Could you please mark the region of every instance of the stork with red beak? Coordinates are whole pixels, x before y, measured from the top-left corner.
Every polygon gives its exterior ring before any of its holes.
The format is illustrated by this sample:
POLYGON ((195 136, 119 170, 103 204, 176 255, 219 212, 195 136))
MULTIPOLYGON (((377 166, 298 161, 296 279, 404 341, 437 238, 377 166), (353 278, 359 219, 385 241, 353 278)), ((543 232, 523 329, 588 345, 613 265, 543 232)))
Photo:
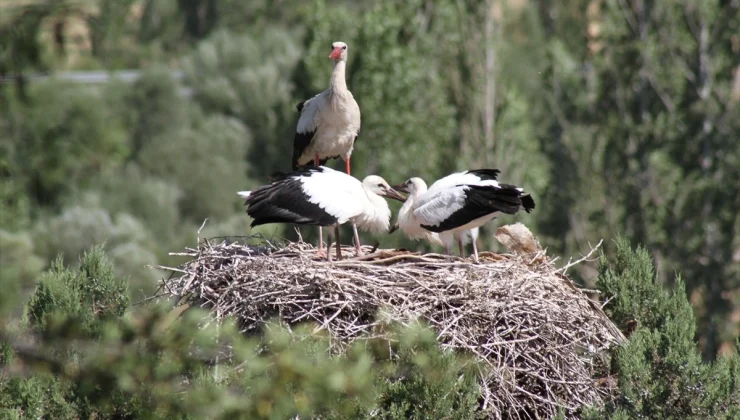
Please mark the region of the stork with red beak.
MULTIPOLYGON (((309 99, 298 104, 297 109, 300 113, 295 136, 292 161, 292 170, 311 164, 316 167, 324 165, 327 160, 341 157, 345 161, 346 173, 350 174, 350 160, 355 140, 359 134, 361 122, 360 109, 352 94, 347 87, 345 77, 348 53, 348 46, 343 42, 338 41, 332 43, 329 57, 333 62, 334 66, 328 89, 309 99)), ((323 251, 322 232, 319 227, 319 252, 323 251)), ((357 250, 361 244, 356 243, 357 250)))

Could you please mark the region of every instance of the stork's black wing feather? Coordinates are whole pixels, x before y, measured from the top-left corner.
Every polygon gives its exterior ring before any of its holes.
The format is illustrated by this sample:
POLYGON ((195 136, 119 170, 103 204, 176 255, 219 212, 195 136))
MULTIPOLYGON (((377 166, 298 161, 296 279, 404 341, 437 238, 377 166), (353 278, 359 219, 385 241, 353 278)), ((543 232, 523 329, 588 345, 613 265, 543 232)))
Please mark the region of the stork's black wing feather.
POLYGON ((301 133, 296 132, 294 139, 294 143, 292 161, 292 169, 294 170, 298 169, 298 160, 314 138, 316 131, 311 131, 313 132, 301 133))
MULTIPOLYGON (((308 146, 309 146, 315 135, 316 131, 315 129, 314 131, 301 133, 296 132, 294 139, 294 143, 292 161, 292 169, 297 171, 298 167, 297 161, 300 157, 308 146)), ((296 106, 296 110, 301 114, 305 105, 308 100, 300 101, 296 106)))
POLYGON ((310 198, 302 188, 303 183, 296 176, 310 176, 321 169, 309 169, 311 170, 298 171, 286 174, 275 174, 279 176, 272 183, 257 188, 246 198, 247 214, 254 219, 250 226, 255 226, 272 223, 291 223, 309 225, 329 226, 337 223, 338 219, 334 216, 328 213, 318 205, 310 202, 310 198))
POLYGON ((474 220, 494 212, 499 212, 509 214, 516 214, 522 206, 529 213, 534 207, 534 201, 531 196, 520 191, 516 186, 503 184, 499 187, 490 186, 466 185, 464 205, 436 226, 422 225, 424 229, 437 233, 451 230, 464 225, 474 220))
POLYGON ((478 169, 474 170, 470 170, 466 172, 479 176, 483 180, 497 180, 497 176, 500 174, 500 170, 496 169, 478 169))

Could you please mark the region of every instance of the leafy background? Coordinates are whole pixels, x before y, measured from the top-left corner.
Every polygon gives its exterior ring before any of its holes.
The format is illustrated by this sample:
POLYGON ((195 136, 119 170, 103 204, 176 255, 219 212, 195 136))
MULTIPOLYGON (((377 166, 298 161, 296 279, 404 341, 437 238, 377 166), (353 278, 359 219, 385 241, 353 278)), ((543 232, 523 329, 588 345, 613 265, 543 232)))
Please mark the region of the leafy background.
MULTIPOLYGON (((132 300, 149 296, 160 274, 145 265, 179 262, 167 253, 195 244, 198 227, 208 218, 200 237, 258 233, 295 238, 292 227, 267 226, 252 230, 235 192, 262 184, 272 172, 288 169, 298 102, 327 87, 331 66, 327 56, 330 43, 338 38, 350 44, 348 83, 361 108, 364 121, 353 159, 357 174, 378 173, 394 184, 416 175, 431 181, 454 170, 478 167, 499 167, 502 180, 526 187, 538 202, 533 214, 502 218, 483 229, 481 249, 498 248, 491 234, 497 223, 526 222, 552 254, 568 256, 587 251, 590 245, 619 233, 649 249, 659 283, 674 285, 676 272, 684 273, 687 293, 696 313, 697 335, 704 360, 733 351, 740 324, 740 130, 740 21, 737 1, 499 0, 409 1, 188 0, 2 1, 0 5, 0 271, 3 284, 17 285, 28 294, 59 253, 72 264, 83 251, 103 242, 118 276, 127 280, 132 300), (110 82, 70 81, 67 72, 112 71, 110 82), (122 70, 138 70, 135 80, 126 79, 122 70)), ((418 247, 397 235, 376 237, 384 247, 418 247)), ((592 283, 598 270, 587 263, 576 273, 584 283, 592 283)), ((315 240, 315 229, 302 229, 304 238, 315 240)))

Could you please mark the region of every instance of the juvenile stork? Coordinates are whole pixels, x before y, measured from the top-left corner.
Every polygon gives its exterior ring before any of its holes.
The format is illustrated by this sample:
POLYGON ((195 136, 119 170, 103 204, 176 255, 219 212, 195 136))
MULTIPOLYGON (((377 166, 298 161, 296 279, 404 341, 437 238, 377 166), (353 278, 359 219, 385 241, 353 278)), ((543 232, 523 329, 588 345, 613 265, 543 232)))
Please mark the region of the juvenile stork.
MULTIPOLYGON (((412 232, 416 231, 416 222, 420 228, 433 233, 437 233, 446 251, 449 255, 456 239, 462 255, 463 235, 468 231, 472 239, 474 260, 479 261, 475 240, 478 235, 478 228, 502 213, 515 215, 522 207, 528 213, 535 208, 535 203, 530 195, 514 185, 500 184, 496 179, 500 171, 496 169, 483 169, 454 173, 437 181, 426 191, 413 198, 414 203, 410 208, 410 213, 413 219, 406 217, 413 222, 407 224, 412 232)), ((400 191, 410 191, 416 188, 413 178, 396 187, 400 191)), ((399 227, 401 227, 401 218, 399 214, 399 227)))
MULTIPOLYGON (((352 94, 348 89, 345 78, 348 52, 348 47, 346 43, 338 41, 331 44, 332 51, 329 58, 333 61, 334 65, 329 88, 313 97, 297 104, 297 109, 300 113, 295 135, 291 169, 295 170, 312 162, 315 167, 322 165, 329 159, 342 158, 345 162, 346 173, 351 175, 350 166, 350 159, 353 149, 354 142, 359 134, 361 122, 360 109, 352 94)), ((319 252, 322 252, 322 230, 319 226, 319 252)))
MULTIPOLYGON (((384 197, 405 201, 405 197, 393 189, 381 177, 373 175, 367 176, 362 182, 351 176, 323 166, 284 174, 277 174, 271 183, 257 188, 252 191, 242 191, 237 193, 246 200, 247 214, 253 218, 251 226, 273 223, 291 223, 307 225, 333 226, 336 245, 337 258, 341 258, 341 251, 339 235, 339 226, 348 222, 352 222, 355 239, 355 246, 359 255, 360 245, 357 228, 367 231, 378 233, 387 232, 390 224, 391 211, 384 197)), ((331 253, 327 251, 327 257, 331 262, 331 253)))
MULTIPOLYGON (((436 245, 443 245, 439 237, 438 233, 429 231, 421 227, 419 220, 414 216, 413 212, 415 204, 419 196, 425 193, 428 189, 426 184, 421 178, 413 177, 408 180, 403 184, 393 187, 394 189, 409 193, 408 197, 399 211, 396 224, 391 229, 389 234, 400 228, 408 238, 415 241, 424 240, 436 245)), ((479 228, 475 227, 469 231, 462 232, 456 235, 456 237, 461 257, 464 257, 464 251, 463 246, 468 240, 472 241, 474 250, 476 249, 476 242, 479 232, 479 228)))
MULTIPOLYGON (((399 211, 396 224, 394 225, 389 233, 391 233, 400 228, 408 238, 415 241, 424 240, 436 245, 443 245, 438 233, 430 231, 421 227, 421 222, 417 219, 413 213, 418 197, 427 192, 428 188, 424 180, 418 177, 412 177, 404 183, 393 187, 394 189, 408 193, 408 197, 399 211)), ((474 255, 476 252, 476 242, 480 229, 476 227, 468 231, 461 232, 455 235, 458 244, 460 255, 464 258, 464 244, 469 240, 473 243, 474 255)), ((433 187, 438 188, 445 183, 436 182, 433 187)))

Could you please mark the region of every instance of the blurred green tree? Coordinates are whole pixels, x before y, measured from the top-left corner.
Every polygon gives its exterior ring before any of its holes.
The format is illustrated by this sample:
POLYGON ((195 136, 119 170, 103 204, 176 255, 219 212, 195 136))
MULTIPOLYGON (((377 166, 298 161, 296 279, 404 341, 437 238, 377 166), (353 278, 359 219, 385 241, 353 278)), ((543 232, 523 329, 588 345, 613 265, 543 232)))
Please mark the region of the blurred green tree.
POLYGON ((91 175, 105 168, 115 167, 124 160, 128 152, 128 146, 125 135, 116 118, 110 114, 101 97, 96 92, 66 83, 51 81, 34 85, 29 93, 29 102, 12 117, 17 125, 17 137, 13 137, 12 159, 17 167, 14 174, 15 182, 24 182, 26 192, 33 202, 45 206, 57 205, 61 197, 76 187, 88 186, 91 175))
POLYGON ((27 288, 33 286, 35 278, 43 269, 46 261, 38 256, 34 247, 31 233, 26 231, 16 232, 9 232, 0 228, 0 278, 5 286, 17 288, 27 288))
POLYGON ((221 114, 238 119, 248 127, 253 139, 248 150, 238 156, 249 160, 249 176, 262 182, 266 181, 266 176, 278 170, 290 169, 290 153, 284 147, 292 137, 289 120, 294 114, 294 105, 291 100, 293 86, 289 79, 291 71, 299 57, 300 51, 288 33, 280 29, 271 29, 258 36, 236 35, 227 31, 218 31, 206 40, 200 43, 192 54, 184 59, 185 84, 193 90, 194 98, 207 113, 221 114))
POLYGON ((34 242, 38 254, 46 261, 51 261, 58 253, 69 259, 76 258, 93 245, 106 243, 119 271, 115 274, 123 278, 131 277, 132 290, 138 291, 143 289, 146 293, 152 292, 157 273, 145 266, 157 264, 156 243, 149 229, 139 220, 127 213, 119 213, 114 216, 105 209, 100 207, 99 197, 89 193, 80 204, 65 208, 60 215, 41 219, 33 228, 34 242))
POLYGON ((550 156, 561 158, 562 183, 544 197, 560 205, 543 216, 543 231, 560 240, 565 249, 573 249, 598 234, 620 231, 651 249, 658 268, 658 277, 666 281, 670 272, 680 269, 688 280, 688 291, 703 300, 698 313, 705 358, 714 358, 723 342, 738 334, 737 326, 726 321, 740 290, 739 263, 735 258, 740 219, 730 209, 740 204, 740 167, 737 160, 740 153, 737 96, 732 89, 737 83, 737 46, 731 40, 740 24, 740 6, 735 2, 709 2, 700 6, 677 1, 656 3, 607 1, 590 3, 585 16, 574 17, 572 5, 547 6, 560 18, 548 21, 554 38, 550 45, 551 67, 548 71, 550 104, 549 133, 543 144, 549 143, 550 156), (589 36, 577 39, 569 23, 580 19, 579 29, 589 36), (591 194, 595 191, 608 191, 608 194, 591 194))
POLYGON ((247 184, 247 164, 244 159, 252 138, 244 125, 234 118, 214 115, 204 118, 202 122, 193 121, 194 127, 179 127, 156 138, 142 148, 140 164, 145 172, 175 183, 183 193, 179 206, 183 216, 191 220, 202 220, 209 217, 218 218, 226 217, 234 213, 239 202, 236 192, 244 189, 247 184))

